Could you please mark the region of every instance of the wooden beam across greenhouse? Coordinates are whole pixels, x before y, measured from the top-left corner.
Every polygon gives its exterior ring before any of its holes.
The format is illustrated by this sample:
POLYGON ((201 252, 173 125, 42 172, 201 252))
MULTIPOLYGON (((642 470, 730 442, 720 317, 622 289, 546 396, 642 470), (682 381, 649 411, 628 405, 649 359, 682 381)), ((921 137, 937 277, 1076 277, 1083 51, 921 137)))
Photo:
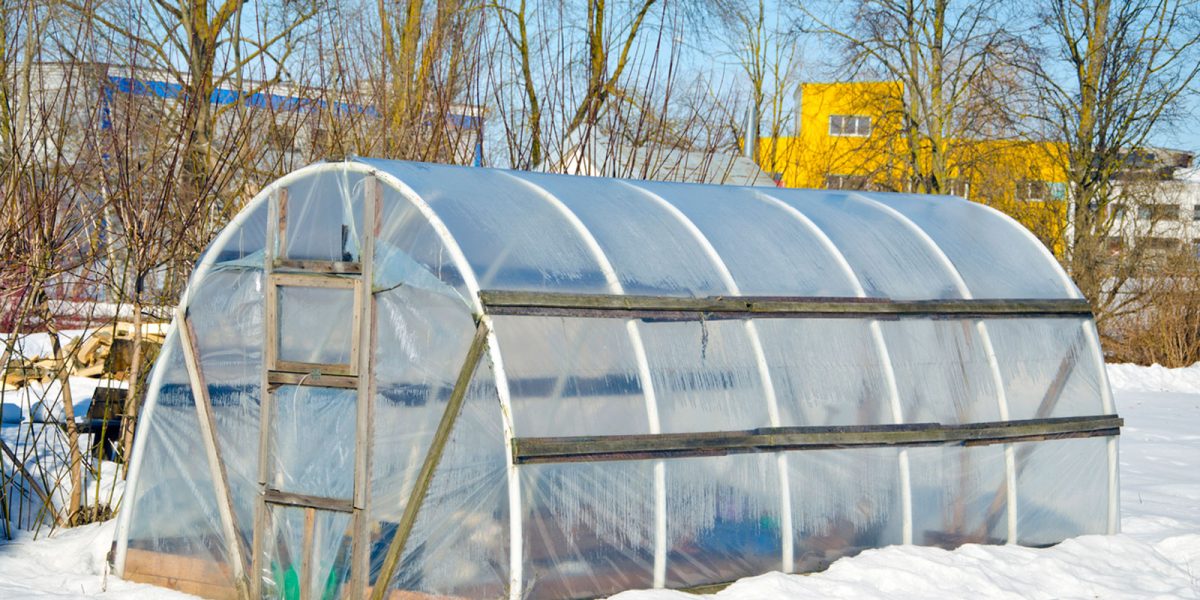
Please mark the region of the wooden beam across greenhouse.
POLYGON ((603 461, 696 456, 714 456, 743 453, 897 446, 963 445, 968 446, 1118 435, 1124 420, 1114 415, 1037 419, 950 425, 923 423, 888 425, 797 427, 770 427, 751 430, 635 435, 516 438, 512 440, 513 462, 518 464, 603 461))
POLYGON ((900 301, 883 298, 837 297, 833 298, 729 296, 719 296, 696 298, 663 296, 554 293, 496 290, 484 290, 479 293, 485 312, 496 315, 613 318, 640 318, 664 320, 771 318, 877 318, 923 317, 952 319, 982 318, 1092 317, 1090 305, 1084 299, 967 299, 900 301))

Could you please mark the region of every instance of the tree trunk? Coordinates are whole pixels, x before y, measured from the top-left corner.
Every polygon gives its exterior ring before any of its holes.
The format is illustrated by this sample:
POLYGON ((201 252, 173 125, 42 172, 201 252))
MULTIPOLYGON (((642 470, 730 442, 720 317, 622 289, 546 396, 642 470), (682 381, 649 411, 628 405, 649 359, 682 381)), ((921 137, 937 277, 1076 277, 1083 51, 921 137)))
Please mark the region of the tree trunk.
POLYGON ((132 457, 132 451, 142 392, 140 383, 142 368, 142 314, 141 291, 143 277, 139 274, 136 280, 137 288, 132 298, 133 323, 132 341, 133 345, 131 362, 128 376, 128 388, 124 409, 121 448, 126 474, 132 457))
MULTIPOLYGON (((82 489, 83 485, 82 476, 83 456, 79 446, 79 435, 76 423, 72 394, 69 381, 70 367, 61 347, 58 330, 54 323, 54 317, 48 300, 43 289, 39 291, 43 307, 42 313, 46 324, 57 369, 56 378, 60 382, 64 416, 64 423, 68 441, 70 492, 65 518, 61 521, 70 526, 78 525, 81 519, 82 489)), ((44 410, 49 410, 49 404, 43 400, 44 410)))

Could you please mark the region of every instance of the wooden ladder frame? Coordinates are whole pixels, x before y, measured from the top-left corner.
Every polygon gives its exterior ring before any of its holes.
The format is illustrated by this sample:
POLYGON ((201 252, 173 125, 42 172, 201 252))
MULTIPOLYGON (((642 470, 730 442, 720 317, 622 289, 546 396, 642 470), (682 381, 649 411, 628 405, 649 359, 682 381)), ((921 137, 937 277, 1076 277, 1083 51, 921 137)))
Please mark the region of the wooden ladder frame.
POLYGON ((321 591, 312 589, 312 560, 317 511, 349 513, 352 545, 351 574, 345 597, 362 598, 366 590, 370 557, 368 511, 373 413, 375 345, 375 305, 372 292, 374 248, 380 222, 381 182, 371 175, 364 179, 359 262, 299 260, 286 259, 288 194, 283 188, 270 197, 264 257, 264 338, 263 367, 261 376, 258 487, 254 516, 249 591, 251 598, 262 598, 264 571, 263 557, 272 508, 276 506, 304 509, 300 600, 319 598, 321 591), (275 392, 281 385, 353 389, 356 393, 355 459, 352 498, 331 498, 294 493, 271 488, 271 426, 276 403, 275 392), (288 287, 347 289, 355 296, 351 320, 351 354, 348 364, 323 364, 281 360, 278 346, 280 318, 278 289, 288 287))

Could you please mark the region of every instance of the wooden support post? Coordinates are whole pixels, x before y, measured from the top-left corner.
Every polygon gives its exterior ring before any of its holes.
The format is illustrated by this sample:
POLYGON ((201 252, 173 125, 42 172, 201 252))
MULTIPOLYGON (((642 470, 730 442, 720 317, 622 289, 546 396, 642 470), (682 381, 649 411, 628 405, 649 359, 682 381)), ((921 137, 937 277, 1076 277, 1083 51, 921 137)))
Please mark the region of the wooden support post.
POLYGON ((264 249, 263 280, 264 297, 263 346, 263 364, 259 396, 260 412, 258 467, 258 495, 254 511, 250 587, 252 599, 262 598, 263 558, 268 508, 263 498, 265 492, 269 470, 269 436, 273 398, 269 373, 275 366, 278 340, 277 320, 277 295, 271 283, 275 258, 280 252, 283 234, 286 230, 285 211, 287 200, 287 191, 285 187, 275 192, 269 200, 264 249))
POLYGON ((376 348, 374 331, 376 323, 373 283, 375 240, 379 233, 382 190, 382 183, 376 177, 369 177, 364 181, 363 200, 363 229, 360 233, 360 251, 359 262, 361 271, 356 300, 357 315, 354 323, 358 328, 354 350, 357 377, 355 463, 355 478, 353 496, 351 575, 349 597, 357 599, 364 597, 370 569, 369 511, 370 503, 369 493, 373 434, 375 383, 374 373, 376 348))
POLYGON ((431 483, 435 472, 461 409, 475 369, 486 347, 488 328, 482 321, 476 328, 476 332, 445 409, 416 480, 372 591, 371 600, 384 600, 390 580, 394 575, 431 483))
POLYGON ((236 586, 240 597, 250 599, 250 591, 246 576, 245 552, 237 522, 225 467, 220 453, 215 420, 209 395, 202 371, 195 333, 185 307, 180 306, 176 316, 183 354, 195 405, 210 474, 216 493, 217 507, 236 586))
POLYGON ((302 544, 301 569, 299 574, 300 584, 300 600, 313 600, 312 580, 315 523, 316 519, 316 510, 310 507, 304 509, 304 522, 302 538, 302 544))

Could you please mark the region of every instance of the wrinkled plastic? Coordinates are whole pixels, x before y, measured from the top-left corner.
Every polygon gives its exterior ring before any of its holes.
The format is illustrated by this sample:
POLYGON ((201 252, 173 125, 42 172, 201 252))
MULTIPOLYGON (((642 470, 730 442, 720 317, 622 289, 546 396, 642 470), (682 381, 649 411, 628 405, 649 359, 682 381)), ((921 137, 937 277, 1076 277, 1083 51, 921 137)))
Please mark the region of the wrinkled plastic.
MULTIPOLYGON (((1115 448, 1112 438, 1033 441, 1007 445, 799 450, 718 456, 513 465, 511 438, 741 431, 760 428, 980 422, 1097 415, 1112 412, 1090 318, 776 318, 684 321, 488 316, 493 342, 477 364, 394 576, 381 582, 381 570, 474 338, 482 290, 683 296, 877 297, 897 300, 1079 298, 1046 249, 1010 220, 983 206, 947 198, 631 182, 366 160, 312 166, 278 182, 288 193, 283 258, 351 262, 362 259, 362 200, 374 173, 380 193, 372 280, 375 352, 365 514, 370 586, 447 597, 595 597, 633 588, 698 586, 774 570, 813 571, 868 548, 910 541, 949 548, 965 543, 1052 544, 1074 535, 1111 531, 1115 448)), ((260 486, 258 467, 264 342, 277 334, 281 360, 346 365, 353 341, 351 290, 295 286, 279 287, 280 332, 264 331, 264 268, 268 195, 261 195, 206 252, 186 295, 242 548, 250 549, 260 486)), ((145 574, 147 555, 218 566, 209 584, 230 589, 229 555, 178 336, 172 333, 151 378, 119 541, 127 574, 145 574)), ((339 499, 353 497, 358 391, 300 383, 276 388, 267 455, 267 486, 286 492, 339 499)), ((274 506, 266 510, 258 574, 267 597, 294 598, 303 584, 319 597, 342 597, 351 578, 352 519, 344 513, 315 510, 310 527, 301 508, 274 506), (312 531, 309 568, 303 560, 306 529, 312 531)))

